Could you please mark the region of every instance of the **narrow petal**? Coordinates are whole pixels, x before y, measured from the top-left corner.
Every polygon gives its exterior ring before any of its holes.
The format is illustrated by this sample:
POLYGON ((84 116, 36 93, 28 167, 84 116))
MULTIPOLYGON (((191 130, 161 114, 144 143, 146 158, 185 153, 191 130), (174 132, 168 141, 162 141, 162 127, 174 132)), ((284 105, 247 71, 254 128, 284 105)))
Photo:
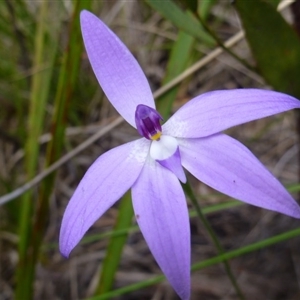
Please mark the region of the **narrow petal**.
POLYGON ((121 114, 124 119, 134 127, 136 127, 135 120, 135 111, 138 104, 143 104, 155 108, 154 100, 147 80, 141 68, 136 60, 126 47, 120 40, 101 20, 91 13, 84 10, 80 16, 82 33, 86 50, 94 72, 101 86, 107 97, 115 108, 121 114))
POLYGON ((67 257, 93 223, 125 193, 135 182, 141 171, 149 151, 150 142, 145 139, 139 139, 139 140, 131 142, 115 148, 105 153, 96 160, 88 170, 75 191, 67 207, 63 217, 60 233, 60 250, 63 255, 67 257))
POLYGON ((178 180, 174 174, 151 159, 149 157, 138 179, 132 188, 132 196, 135 215, 140 228, 149 247, 158 264, 175 290, 182 299, 189 299, 190 289, 190 233, 188 212, 184 194, 178 180))
POLYGON ((232 197, 253 205, 282 213, 296 218, 300 218, 300 210, 299 206, 296 202, 280 183, 257 159, 248 149, 236 140, 226 135, 219 134, 210 137, 199 139, 183 139, 179 142, 183 166, 196 177, 201 181, 219 191, 232 197))
POLYGON ((232 90, 224 90, 209 92, 201 95, 191 100, 176 112, 163 126, 163 133, 177 137, 190 138, 196 138, 203 137, 218 133, 231 127, 237 125, 286 111, 296 108, 300 108, 300 101, 288 95, 282 93, 271 91, 255 89, 234 89, 232 90))

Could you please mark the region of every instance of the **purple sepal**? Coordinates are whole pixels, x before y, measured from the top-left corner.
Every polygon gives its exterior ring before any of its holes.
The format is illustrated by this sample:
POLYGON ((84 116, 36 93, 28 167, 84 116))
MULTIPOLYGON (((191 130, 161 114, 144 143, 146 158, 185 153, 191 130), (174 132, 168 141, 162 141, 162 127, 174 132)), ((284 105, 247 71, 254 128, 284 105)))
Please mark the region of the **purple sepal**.
POLYGON ((223 90, 208 92, 196 97, 185 104, 163 125, 163 133, 174 137, 187 138, 197 138, 209 136, 220 132, 234 126, 276 114, 296 108, 300 108, 300 101, 297 99, 285 94, 273 91, 254 89, 234 89, 232 90, 223 90))
POLYGON ((160 136, 160 134, 162 130, 160 123, 163 119, 159 113, 154 109, 145 105, 141 104, 137 106, 135 114, 135 120, 137 128, 138 131, 140 135, 146 138, 151 140, 154 137, 158 135, 160 136))
POLYGON ((74 193, 68 205, 64 214, 60 231, 59 244, 62 255, 68 257, 73 248, 76 246, 86 232, 98 218, 99 218, 118 200, 122 197, 127 190, 129 190, 138 177, 144 165, 149 149, 150 142, 144 139, 140 139, 115 148, 101 155, 90 167, 82 179, 74 193))
POLYGON ((211 187, 229 196, 253 205, 285 214, 300 219, 300 208, 297 203, 280 183, 258 160, 247 148, 236 140, 224 134, 217 134, 206 138, 196 139, 181 139, 180 144, 182 166, 201 181, 211 187))
POLYGON ((143 71, 134 57, 123 43, 100 19, 90 12, 83 10, 80 15, 81 29, 87 54, 93 70, 104 92, 111 103, 126 121, 130 124, 135 127, 134 115, 137 104, 143 104, 155 108, 154 99, 150 87, 143 71))

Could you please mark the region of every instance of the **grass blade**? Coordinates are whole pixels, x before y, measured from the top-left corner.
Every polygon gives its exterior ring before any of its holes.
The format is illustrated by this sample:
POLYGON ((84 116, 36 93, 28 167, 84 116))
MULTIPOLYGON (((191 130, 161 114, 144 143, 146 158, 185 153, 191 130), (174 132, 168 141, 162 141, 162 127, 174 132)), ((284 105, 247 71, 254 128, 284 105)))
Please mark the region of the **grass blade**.
MULTIPOLYGON (((193 52, 193 47, 196 40, 191 36, 180 30, 177 40, 174 44, 170 54, 170 58, 168 62, 166 74, 164 79, 162 83, 163 85, 171 81, 175 77, 183 72, 188 66, 191 57, 193 52)), ((176 86, 157 99, 157 106, 158 110, 164 119, 165 121, 169 116, 174 102, 178 93, 179 87, 180 86, 176 86)))
POLYGON ((207 34, 201 25, 192 15, 181 10, 173 1, 169 0, 160 1, 154 0, 145 0, 150 6, 159 12, 167 19, 173 23, 178 28, 190 35, 202 42, 212 47, 215 43, 209 34, 207 34))
MULTIPOLYGON (((193 264, 191 270, 194 271, 200 270, 234 258, 268 247, 273 245, 299 236, 300 234, 300 229, 298 228, 272 237, 249 245, 240 248, 235 250, 229 251, 224 254, 216 256, 198 263, 193 264)), ((142 281, 141 282, 117 289, 113 291, 100 296, 98 296, 86 299, 87 300, 101 300, 108 299, 122 295, 156 284, 165 280, 165 276, 160 275, 150 279, 142 281)))
MULTIPOLYGON (((28 180, 32 178, 36 172, 38 163, 39 145, 37 141, 42 132, 43 125, 46 108, 46 103, 49 91, 52 69, 50 68, 40 73, 38 72, 33 75, 31 90, 29 114, 28 129, 29 135, 25 147, 25 166, 28 180)), ((32 299, 34 266, 27 267, 28 255, 31 255, 29 245, 30 238, 34 234, 32 231, 32 215, 34 210, 33 193, 29 191, 23 195, 20 209, 21 213, 20 217, 19 230, 20 239, 19 246, 19 261, 17 273, 17 285, 15 299, 32 299)), ((54 41, 49 44, 45 42, 48 36, 47 21, 48 1, 40 2, 38 18, 38 23, 35 42, 34 68, 39 68, 46 63, 53 62, 56 51, 56 44, 54 41)))

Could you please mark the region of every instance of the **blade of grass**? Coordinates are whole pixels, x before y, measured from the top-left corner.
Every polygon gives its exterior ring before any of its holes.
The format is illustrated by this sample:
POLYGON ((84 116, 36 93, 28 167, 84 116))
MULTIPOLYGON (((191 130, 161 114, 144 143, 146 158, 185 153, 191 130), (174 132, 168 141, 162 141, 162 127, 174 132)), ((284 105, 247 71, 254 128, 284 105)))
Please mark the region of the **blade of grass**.
POLYGON ((207 0, 205 1, 200 1, 199 5, 198 6, 198 13, 202 19, 206 20, 210 11, 214 5, 217 1, 218 0, 207 0))
MULTIPOLYGON (((169 60, 167 65, 166 74, 164 79, 162 83, 164 85, 169 82, 175 77, 183 72, 187 68, 191 58, 195 39, 191 36, 180 30, 177 40, 174 44, 171 51, 169 60)), ((177 93, 178 95, 179 86, 176 86, 168 91, 163 95, 157 99, 157 106, 158 110, 165 121, 170 115, 173 103, 176 99, 177 93)))
MULTIPOLYGON (((162 82, 163 87, 164 86, 182 73, 196 60, 196 52, 192 52, 196 41, 194 37, 184 31, 179 31, 179 33, 176 41, 173 45, 171 51, 166 70, 166 74, 162 82)), ((162 95, 157 99, 157 104, 158 110, 164 119, 168 118, 171 113, 172 106, 175 100, 179 90, 179 86, 176 86, 171 89, 162 95)), ((199 6, 199 11, 201 8, 201 14, 206 21, 209 14, 211 8, 215 0, 209 0, 206 5, 202 1, 199 6)), ((195 1, 188 0, 188 5, 192 5, 197 10, 197 5, 195 1)))
MULTIPOLYGON (((49 69, 44 72, 34 74, 32 80, 29 112, 28 129, 29 135, 25 147, 25 166, 28 180, 32 178, 36 171, 38 163, 39 144, 36 142, 41 134, 46 109, 46 102, 49 90, 52 69, 49 69)), ((30 254, 28 245, 32 232, 32 215, 34 210, 33 193, 29 191, 23 195, 20 209, 21 213, 20 215, 19 232, 20 239, 19 246, 19 260, 17 272, 17 283, 15 299, 32 299, 33 275, 34 269, 27 269, 27 258, 30 254)), ((45 42, 48 35, 47 24, 47 14, 49 2, 45 1, 40 3, 37 21, 39 25, 37 27, 35 43, 34 67, 38 67, 47 61, 53 61, 56 50, 56 44, 54 41, 48 44, 45 42)))
POLYGON ((148 4, 153 8, 160 13, 167 19, 172 22, 175 26, 188 34, 192 36, 201 42, 211 46, 215 45, 214 41, 209 34, 207 34, 199 22, 190 14, 185 12, 178 7, 173 1, 169 0, 160 1, 154 0, 145 0, 147 4, 148 4))
MULTIPOLYGON (((197 263, 193 264, 191 270, 194 271, 200 270, 217 264, 226 261, 236 258, 241 256, 273 245, 296 237, 300 236, 300 229, 298 228, 272 237, 234 250, 228 252, 197 263)), ((163 275, 159 275, 147 280, 142 281, 135 284, 129 285, 125 287, 114 290, 103 295, 90 298, 85 299, 87 300, 101 300, 108 299, 126 294, 161 282, 166 279, 163 275)))
POLYGON ((234 58, 247 68, 252 71, 256 72, 257 71, 256 68, 251 65, 245 60, 239 56, 225 45, 223 42, 215 33, 207 24, 204 20, 199 14, 195 13, 194 14, 195 17, 207 32, 215 41, 217 44, 217 45, 234 58))
MULTIPOLYGON (((69 27, 69 41, 68 46, 64 54, 63 62, 61 68, 57 92, 54 105, 54 113, 52 123, 52 139, 47 148, 46 163, 46 167, 52 163, 57 160, 61 153, 64 140, 68 109, 79 72, 79 64, 82 51, 82 43, 78 42, 81 38, 79 23, 79 14, 82 9, 89 5, 90 1, 75 1, 73 17, 69 27)), ((22 274, 26 279, 24 284, 28 285, 32 284, 34 280, 34 269, 39 257, 40 247, 45 230, 47 219, 48 221, 49 200, 54 184, 56 173, 52 173, 43 183, 39 191, 36 207, 36 212, 31 231, 32 233, 27 244, 27 251, 25 269, 22 274)))
MULTIPOLYGON (((192 189, 188 181, 185 185, 182 185, 185 192, 188 196, 192 203, 196 209, 196 211, 197 215, 203 224, 209 235, 218 252, 218 254, 224 254, 225 252, 216 234, 205 216, 192 189)), ((246 298, 245 297, 237 282, 233 273, 231 269, 230 265, 228 261, 224 260, 223 262, 226 273, 234 288, 238 297, 242 300, 246 298)))

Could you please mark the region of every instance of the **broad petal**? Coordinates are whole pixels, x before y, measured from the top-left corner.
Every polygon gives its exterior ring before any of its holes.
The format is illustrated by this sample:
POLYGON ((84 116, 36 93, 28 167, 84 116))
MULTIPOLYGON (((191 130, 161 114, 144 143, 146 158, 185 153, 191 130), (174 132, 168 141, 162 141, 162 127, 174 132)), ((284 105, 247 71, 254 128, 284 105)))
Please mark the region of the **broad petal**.
POLYGON ((87 171, 74 193, 67 207, 63 217, 60 233, 60 250, 63 255, 67 257, 93 223, 110 207, 134 184, 142 169, 149 151, 150 142, 145 139, 139 139, 139 140, 131 142, 115 148, 107 152, 98 158, 87 171))
POLYGON ((136 127, 135 120, 135 111, 138 104, 143 104, 155 108, 154 100, 147 80, 142 70, 136 60, 126 47, 120 40, 101 20, 91 13, 84 10, 80 16, 82 33, 86 50, 94 72, 101 86, 107 97, 115 108, 121 114, 124 119, 134 127, 136 127))
POLYGON ((200 139, 181 139, 179 143, 181 153, 182 163, 185 168, 201 181, 219 191, 232 197, 253 205, 282 213, 296 218, 300 218, 300 210, 299 206, 296 202, 281 184, 257 159, 248 149, 236 140, 226 135, 220 134, 209 137, 200 139))
POLYGON ((132 188, 132 196, 135 215, 140 228, 149 247, 158 264, 178 295, 183 299, 189 299, 190 291, 190 232, 188 212, 184 194, 179 182, 174 174, 154 161, 149 157, 138 179, 132 188))
POLYGON ((296 108, 300 108, 300 101, 288 95, 282 93, 271 91, 255 89, 235 89, 231 90, 224 90, 209 92, 201 95, 191 100, 177 111, 163 126, 163 134, 171 135, 175 137, 192 138, 196 138, 203 137, 218 133, 231 127, 237 125, 279 113, 296 108))

